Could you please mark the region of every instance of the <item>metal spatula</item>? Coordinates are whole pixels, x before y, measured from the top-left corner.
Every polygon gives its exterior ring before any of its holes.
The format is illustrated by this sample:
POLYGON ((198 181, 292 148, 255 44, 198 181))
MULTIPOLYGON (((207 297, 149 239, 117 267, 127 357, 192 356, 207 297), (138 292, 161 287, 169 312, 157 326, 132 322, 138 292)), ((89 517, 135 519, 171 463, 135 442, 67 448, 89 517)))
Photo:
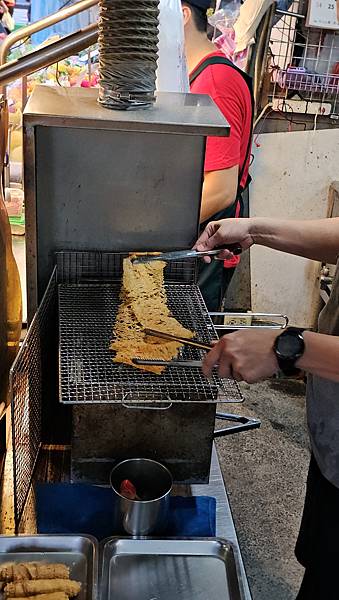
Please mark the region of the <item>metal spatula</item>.
POLYGON ((187 250, 168 252, 156 254, 150 254, 139 256, 137 256, 131 260, 134 264, 138 264, 156 261, 165 261, 165 262, 199 258, 205 256, 217 256, 222 250, 226 250, 230 251, 233 255, 238 255, 242 253, 242 247, 238 244, 229 244, 231 245, 219 247, 212 250, 203 251, 191 250, 187 250))
MULTIPOLYGON (((163 332, 155 330, 149 329, 144 329, 144 333, 151 336, 178 342, 187 345, 204 350, 209 351, 213 346, 200 340, 194 340, 189 338, 177 336, 163 332)), ((196 360, 192 360, 178 361, 174 360, 170 361, 166 361, 155 359, 144 359, 134 358, 133 361, 136 364, 142 365, 163 366, 174 366, 197 367, 201 367, 203 362, 196 360)))
POLYGON ((208 351, 210 351, 213 346, 200 340, 196 340, 184 337, 182 337, 155 330, 146 328, 143 331, 146 335, 161 338, 172 341, 176 341, 179 343, 208 351))

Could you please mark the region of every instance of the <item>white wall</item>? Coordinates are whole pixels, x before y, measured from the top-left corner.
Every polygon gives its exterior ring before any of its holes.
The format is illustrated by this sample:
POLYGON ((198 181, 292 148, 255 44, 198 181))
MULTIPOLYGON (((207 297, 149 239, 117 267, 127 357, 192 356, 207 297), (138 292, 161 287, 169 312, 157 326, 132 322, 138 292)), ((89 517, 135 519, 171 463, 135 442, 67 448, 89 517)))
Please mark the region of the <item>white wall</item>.
MULTIPOLYGON (((255 159, 252 169, 253 182, 250 195, 250 208, 251 216, 267 216, 279 218, 305 219, 326 217, 328 188, 331 182, 339 179, 339 129, 331 130, 266 134, 260 135, 258 140, 260 147, 254 149, 255 159)), ((258 311, 275 312, 287 314, 293 323, 302 326, 313 326, 318 312, 319 292, 319 264, 314 262, 256 246, 251 251, 251 271, 252 309, 258 311)))

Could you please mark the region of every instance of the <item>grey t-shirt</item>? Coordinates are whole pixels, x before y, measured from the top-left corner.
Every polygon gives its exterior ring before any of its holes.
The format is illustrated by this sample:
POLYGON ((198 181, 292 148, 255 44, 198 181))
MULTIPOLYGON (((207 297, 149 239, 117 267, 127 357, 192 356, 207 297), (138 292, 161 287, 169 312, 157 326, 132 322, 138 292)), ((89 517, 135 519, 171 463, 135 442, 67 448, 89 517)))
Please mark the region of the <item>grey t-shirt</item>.
MULTIPOLYGON (((315 376, 310 375, 308 379, 307 396, 307 414, 311 445, 317 463, 323 475, 334 485, 339 488, 339 382, 334 382, 315 376)), ((329 301, 320 314, 318 332, 326 334, 339 335, 339 259, 329 301)))

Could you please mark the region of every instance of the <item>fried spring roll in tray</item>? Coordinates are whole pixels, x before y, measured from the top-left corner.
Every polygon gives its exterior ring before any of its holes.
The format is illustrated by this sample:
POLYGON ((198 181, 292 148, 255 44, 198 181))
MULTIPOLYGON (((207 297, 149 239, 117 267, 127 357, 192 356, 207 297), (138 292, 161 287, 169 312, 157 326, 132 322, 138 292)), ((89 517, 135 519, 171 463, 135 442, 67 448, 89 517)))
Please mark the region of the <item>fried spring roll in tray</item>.
POLYGON ((63 592, 53 592, 55 593, 39 594, 32 596, 28 596, 21 598, 16 598, 16 600, 68 600, 68 595, 63 592))
POLYGON ((65 564, 51 563, 41 563, 30 562, 26 563, 22 563, 9 565, 0 567, 0 580, 4 582, 18 582, 26 580, 51 579, 69 579, 69 569, 65 564))
POLYGON ((45 580, 33 580, 7 584, 4 591, 6 598, 17 598, 33 596, 40 594, 49 594, 57 592, 63 592, 70 597, 74 597, 78 595, 81 588, 81 584, 75 581, 64 579, 53 579, 49 580, 43 579, 45 580))

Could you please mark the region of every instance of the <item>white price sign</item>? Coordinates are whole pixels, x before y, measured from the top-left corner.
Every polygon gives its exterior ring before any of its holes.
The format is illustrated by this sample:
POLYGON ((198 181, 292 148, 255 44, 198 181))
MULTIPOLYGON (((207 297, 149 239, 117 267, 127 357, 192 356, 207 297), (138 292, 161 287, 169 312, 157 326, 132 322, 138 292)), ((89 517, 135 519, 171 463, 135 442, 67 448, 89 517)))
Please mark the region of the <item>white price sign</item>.
POLYGON ((308 7, 308 12, 307 16, 306 25, 310 27, 317 27, 327 29, 335 30, 339 30, 339 23, 337 17, 337 3, 339 0, 309 0, 308 7))

